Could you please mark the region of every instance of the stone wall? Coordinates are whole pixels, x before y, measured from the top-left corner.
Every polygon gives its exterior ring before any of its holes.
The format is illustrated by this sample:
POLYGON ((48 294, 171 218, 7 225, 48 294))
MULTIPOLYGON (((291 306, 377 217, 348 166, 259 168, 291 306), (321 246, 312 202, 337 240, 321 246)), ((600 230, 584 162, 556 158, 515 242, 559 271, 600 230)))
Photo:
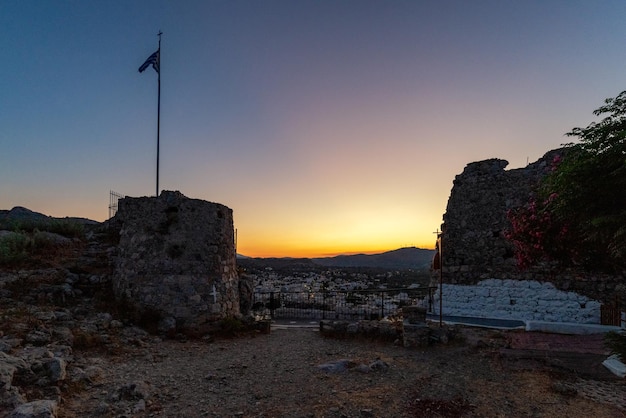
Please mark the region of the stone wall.
POLYGON ((119 201, 115 221, 120 227, 119 255, 116 263, 113 282, 116 297, 135 306, 141 312, 154 314, 160 321, 159 325, 165 333, 177 330, 198 330, 220 319, 239 315, 239 297, 234 238, 234 231, 232 210, 223 205, 186 197, 179 192, 163 191, 159 197, 124 198, 119 201))
MULTIPOLYGON (((569 292, 556 289, 552 283, 523 280, 515 280, 487 279, 475 285, 459 285, 443 284, 443 311, 445 315, 476 317, 485 317, 529 321, 568 322, 590 324, 600 324, 600 303, 576 292, 569 292)), ((434 307, 435 314, 439 314, 439 304, 435 302, 434 307)), ((434 300, 439 300, 439 289, 434 296, 434 300)))
MULTIPOLYGON (((582 271, 557 269, 549 265, 541 265, 522 271, 517 267, 512 245, 504 236, 504 232, 511 227, 506 215, 509 209, 517 208, 527 203, 535 186, 551 169, 553 158, 563 150, 552 150, 540 159, 524 168, 506 170, 507 160, 493 159, 468 164, 460 175, 456 176, 448 203, 442 227, 443 283, 450 285, 476 285, 490 279, 500 279, 498 286, 504 286, 513 292, 512 281, 522 280, 531 283, 552 283, 556 289, 577 294, 576 298, 585 297, 605 303, 613 302, 617 298, 626 301, 626 278, 622 275, 594 274, 582 271)), ((560 320, 578 321, 578 315, 559 315, 560 320)), ((463 294, 460 301, 448 300, 450 309, 470 296, 463 294)), ((494 307, 484 304, 486 310, 482 316, 493 316, 494 307)), ((534 311, 533 316, 550 317, 550 312, 540 313, 534 311)))
POLYGON ((556 151, 552 151, 536 162, 524 168, 504 171, 509 162, 499 159, 492 159, 468 164, 460 175, 456 176, 443 220, 443 239, 444 275, 447 283, 471 284, 487 278, 497 277, 517 271, 512 245, 504 238, 504 231, 510 227, 506 214, 509 209, 520 207, 527 202, 533 189, 541 178, 548 172, 552 160, 556 151))

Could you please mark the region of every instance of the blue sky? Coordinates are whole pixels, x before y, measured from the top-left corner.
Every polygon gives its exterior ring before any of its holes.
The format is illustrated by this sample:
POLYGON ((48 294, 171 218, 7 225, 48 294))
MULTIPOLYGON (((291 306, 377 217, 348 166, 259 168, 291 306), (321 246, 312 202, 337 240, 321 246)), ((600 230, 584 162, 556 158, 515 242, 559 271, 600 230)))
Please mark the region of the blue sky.
POLYGON ((626 5, 623 1, 285 1, 24 1, 0 1, 0 202, 2 210, 19 205, 54 216, 82 216, 102 221, 107 218, 110 189, 132 197, 155 194, 157 74, 151 69, 141 74, 136 70, 157 47, 157 31, 162 30, 160 188, 227 205, 233 209, 240 253, 263 256, 334 254, 349 251, 377 251, 411 245, 432 247, 455 176, 470 162, 490 158, 506 158, 510 168, 521 167, 569 140, 563 134, 594 119, 592 113, 606 98, 616 96, 626 85, 625 25, 626 5))

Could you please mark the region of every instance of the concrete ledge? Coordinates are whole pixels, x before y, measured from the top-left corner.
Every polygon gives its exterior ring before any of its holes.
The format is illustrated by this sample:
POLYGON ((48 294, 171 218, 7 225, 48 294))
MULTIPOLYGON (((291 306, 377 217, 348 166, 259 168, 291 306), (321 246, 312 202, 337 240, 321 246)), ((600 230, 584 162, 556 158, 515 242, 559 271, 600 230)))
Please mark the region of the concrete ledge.
POLYGON ((602 364, 614 374, 622 378, 626 377, 626 364, 622 363, 617 355, 612 355, 603 362, 602 364))
MULTIPOLYGON (((492 318, 470 317, 443 315, 442 320, 445 323, 451 325, 459 325, 498 329, 521 329, 525 328, 525 322, 520 320, 510 319, 492 318)), ((427 320, 431 322, 439 322, 439 314, 427 314, 427 320)))
POLYGON ((591 334, 606 333, 611 331, 618 332, 623 330, 620 326, 615 326, 592 324, 568 323, 553 322, 529 320, 526 323, 526 331, 534 331, 564 334, 586 335, 591 334))

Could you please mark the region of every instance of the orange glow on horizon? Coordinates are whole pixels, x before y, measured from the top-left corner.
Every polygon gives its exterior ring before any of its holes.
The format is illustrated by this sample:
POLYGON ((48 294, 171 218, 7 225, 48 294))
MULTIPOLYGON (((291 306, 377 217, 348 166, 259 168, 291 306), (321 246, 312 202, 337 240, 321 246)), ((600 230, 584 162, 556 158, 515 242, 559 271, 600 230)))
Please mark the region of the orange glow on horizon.
POLYGON ((408 245, 399 244, 396 246, 389 246, 381 247, 374 245, 367 246, 363 244, 357 248, 353 247, 312 247, 292 248, 273 245, 242 245, 238 247, 237 253, 241 255, 253 258, 317 258, 332 257, 340 255, 371 254, 377 254, 395 250, 402 248, 413 247, 430 250, 434 249, 434 239, 432 243, 412 244, 408 245))

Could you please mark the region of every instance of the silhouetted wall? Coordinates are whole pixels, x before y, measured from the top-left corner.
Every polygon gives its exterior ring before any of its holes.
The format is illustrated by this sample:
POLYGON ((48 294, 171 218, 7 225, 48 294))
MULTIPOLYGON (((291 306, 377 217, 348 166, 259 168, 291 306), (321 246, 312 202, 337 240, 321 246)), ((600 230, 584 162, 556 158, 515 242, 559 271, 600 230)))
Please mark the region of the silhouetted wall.
POLYGON ((115 222, 121 225, 119 251, 113 281, 116 297, 136 306, 140 311, 155 312, 168 327, 180 330, 199 330, 204 326, 226 317, 239 315, 239 296, 234 239, 234 231, 232 210, 223 205, 186 197, 179 192, 163 191, 159 197, 124 198, 119 200, 115 222))
POLYGON ((448 203, 442 227, 443 281, 447 284, 472 285, 488 279, 501 279, 524 280, 553 283, 557 289, 574 292, 605 303, 614 301, 616 295, 626 301, 626 287, 624 275, 612 276, 581 271, 556 269, 548 264, 540 265, 521 272, 517 266, 512 245, 504 236, 504 231, 511 227, 506 215, 509 209, 517 208, 527 203, 534 187, 551 170, 553 158, 562 150, 554 150, 547 153, 540 159, 524 168, 505 170, 509 162, 499 159, 492 159, 468 164, 460 175, 456 176, 448 203))

